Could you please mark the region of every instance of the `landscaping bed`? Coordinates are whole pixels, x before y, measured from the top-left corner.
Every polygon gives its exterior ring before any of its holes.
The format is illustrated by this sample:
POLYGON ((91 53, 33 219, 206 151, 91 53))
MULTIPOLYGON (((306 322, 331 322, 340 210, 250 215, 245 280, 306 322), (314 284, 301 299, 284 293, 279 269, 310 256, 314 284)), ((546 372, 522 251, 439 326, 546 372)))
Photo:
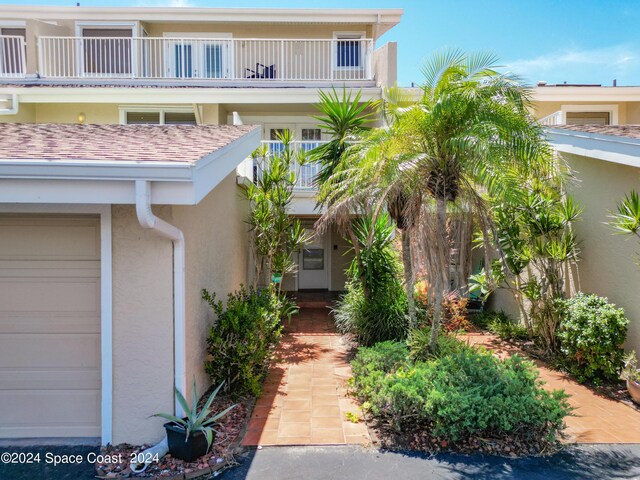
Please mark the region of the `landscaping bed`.
MULTIPOLYGON (((95 463, 96 477, 108 479, 126 478, 167 479, 189 479, 211 474, 216 471, 235 462, 233 458, 246 427, 254 402, 254 397, 245 397, 235 401, 228 396, 216 398, 212 405, 212 411, 217 413, 236 403, 236 406, 215 425, 216 437, 208 453, 194 462, 186 462, 172 457, 169 453, 157 462, 151 463, 143 474, 134 474, 129 467, 131 454, 141 452, 152 445, 132 445, 128 444, 110 445, 102 448, 100 453, 111 456, 120 455, 122 463, 95 463)), ((213 388, 202 397, 201 404, 208 398, 213 388)))
POLYGON ((559 449, 565 418, 571 411, 563 391, 548 392, 542 387, 537 370, 532 363, 516 356, 502 361, 480 348, 471 347, 452 337, 443 335, 438 356, 423 356, 419 340, 409 338, 408 345, 403 342, 382 342, 368 348, 361 348, 352 363, 354 378, 352 383, 354 395, 362 402, 366 421, 373 430, 378 444, 383 448, 435 452, 444 450, 468 453, 481 453, 510 456, 551 454, 559 449))

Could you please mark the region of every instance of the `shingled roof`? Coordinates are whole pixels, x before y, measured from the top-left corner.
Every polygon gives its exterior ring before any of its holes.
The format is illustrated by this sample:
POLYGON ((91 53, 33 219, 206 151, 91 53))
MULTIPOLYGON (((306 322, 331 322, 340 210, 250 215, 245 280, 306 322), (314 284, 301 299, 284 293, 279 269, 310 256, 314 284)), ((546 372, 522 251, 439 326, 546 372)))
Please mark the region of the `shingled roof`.
POLYGON ((580 132, 603 135, 617 136, 636 139, 640 139, 640 125, 558 125, 549 128, 556 129, 568 130, 580 132))
POLYGON ((28 160, 127 162, 162 162, 195 163, 202 158, 229 145, 258 127, 255 126, 207 125, 96 125, 74 124, 24 124, 0 123, 0 160, 28 160))

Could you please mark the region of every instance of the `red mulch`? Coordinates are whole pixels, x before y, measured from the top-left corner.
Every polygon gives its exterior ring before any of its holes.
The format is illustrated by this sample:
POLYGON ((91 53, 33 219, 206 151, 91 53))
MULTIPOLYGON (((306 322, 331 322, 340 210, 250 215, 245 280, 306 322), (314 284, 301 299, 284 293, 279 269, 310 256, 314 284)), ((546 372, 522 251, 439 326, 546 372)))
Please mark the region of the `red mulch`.
MULTIPOLYGON (((120 455, 122 463, 95 463, 96 475, 102 478, 171 478, 191 474, 204 470, 202 475, 210 473, 210 468, 218 466, 233 459, 233 454, 240 441, 251 411, 254 398, 244 398, 234 402, 228 397, 219 397, 212 403, 212 412, 218 412, 236 403, 236 407, 223 417, 215 427, 217 432, 212 446, 208 453, 194 462, 186 462, 172 457, 169 453, 157 463, 151 463, 143 474, 134 475, 129 468, 130 454, 141 452, 152 445, 147 444, 137 446, 128 444, 110 445, 102 448, 101 453, 107 455, 120 455)), ((201 406, 210 393, 209 391, 201 398, 201 406)))

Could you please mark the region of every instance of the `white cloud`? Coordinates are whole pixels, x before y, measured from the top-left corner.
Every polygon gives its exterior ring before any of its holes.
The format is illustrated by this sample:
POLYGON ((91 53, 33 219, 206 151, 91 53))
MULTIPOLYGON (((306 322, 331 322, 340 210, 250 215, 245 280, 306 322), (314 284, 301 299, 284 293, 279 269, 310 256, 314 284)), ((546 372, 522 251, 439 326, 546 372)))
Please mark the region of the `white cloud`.
POLYGON ((606 86, 614 79, 627 85, 640 83, 640 51, 628 45, 617 45, 593 49, 583 49, 571 47, 561 49, 529 59, 520 59, 505 63, 507 69, 531 82, 544 81, 551 83, 561 83, 565 81, 569 83, 601 83, 606 86))

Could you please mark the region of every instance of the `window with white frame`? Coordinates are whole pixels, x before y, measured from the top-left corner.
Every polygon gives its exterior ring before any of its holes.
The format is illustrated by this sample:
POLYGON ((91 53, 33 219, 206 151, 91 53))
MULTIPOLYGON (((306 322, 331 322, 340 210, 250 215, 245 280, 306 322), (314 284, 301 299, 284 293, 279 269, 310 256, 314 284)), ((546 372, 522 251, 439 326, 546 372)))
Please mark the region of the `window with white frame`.
POLYGON ((156 109, 148 108, 138 108, 133 107, 120 110, 121 124, 143 124, 166 125, 197 125, 195 113, 190 109, 182 109, 160 108, 156 109))
POLYGON ((78 36, 82 38, 81 74, 85 76, 97 76, 101 77, 110 76, 128 76, 132 74, 136 64, 136 51, 133 47, 133 40, 138 25, 134 22, 116 23, 88 22, 76 24, 78 36))
POLYGON ((358 69, 362 68, 364 64, 363 53, 363 46, 364 32, 334 32, 335 43, 334 54, 334 67, 337 69, 358 69))
POLYGON ((614 104, 599 104, 583 105, 575 104, 573 105, 561 105, 562 123, 568 124, 581 125, 595 124, 596 125, 617 125, 619 121, 618 117, 619 109, 618 105, 614 104))
POLYGON ((20 25, 0 25, 0 57, 0 74, 8 74, 13 75, 23 73, 26 59, 24 58, 25 54, 23 47, 26 43, 26 28, 20 25))

